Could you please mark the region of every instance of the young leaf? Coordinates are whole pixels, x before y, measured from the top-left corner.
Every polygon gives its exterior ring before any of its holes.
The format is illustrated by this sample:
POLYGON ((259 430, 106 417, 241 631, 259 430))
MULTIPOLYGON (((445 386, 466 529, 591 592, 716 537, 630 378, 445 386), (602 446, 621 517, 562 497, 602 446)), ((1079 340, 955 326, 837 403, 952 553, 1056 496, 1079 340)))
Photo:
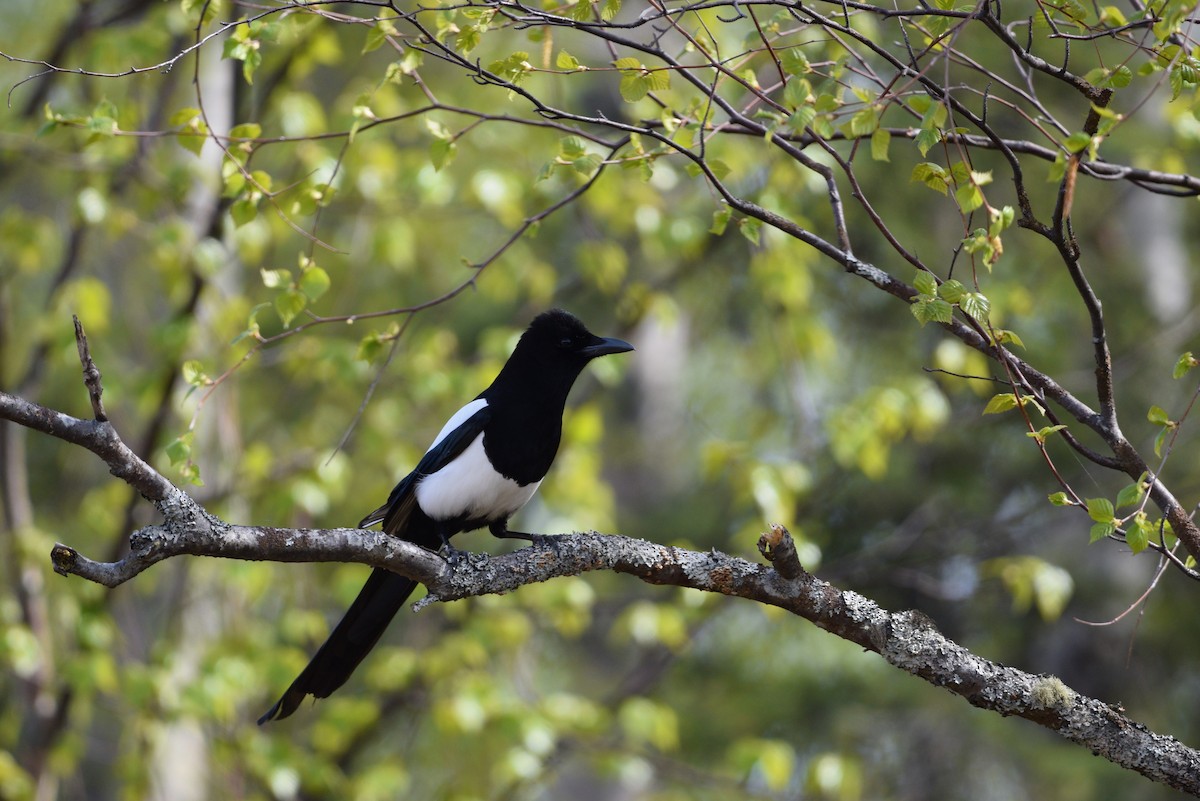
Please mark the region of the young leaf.
POLYGON ((950 322, 953 316, 953 307, 941 298, 922 296, 917 298, 911 307, 912 312, 922 326, 928 322, 945 323, 950 322))
POLYGON ((879 127, 874 130, 871 139, 871 158, 876 161, 889 162, 888 154, 891 138, 890 132, 883 128, 879 127))
POLYGON ((184 362, 181 369, 184 380, 190 385, 198 387, 210 383, 210 379, 204 371, 201 362, 196 360, 189 360, 184 362))
POLYGON ((997 344, 1001 344, 1010 343, 1015 345, 1024 349, 1025 346, 1019 335, 1012 331, 1007 329, 995 329, 995 339, 997 344))
POLYGON ((1132 552, 1136 555, 1147 548, 1152 529, 1143 511, 1134 516, 1126 528, 1126 541, 1132 552))
POLYGON ((917 272, 913 284, 917 291, 923 294, 932 296, 937 294, 937 282, 935 277, 932 273, 922 270, 917 272))
POLYGON ((732 209, 727 206, 714 212, 711 225, 708 232, 720 236, 724 233, 732 214, 732 209))
POLYGON ((1063 145, 1068 152, 1073 153, 1080 153, 1091 144, 1092 138, 1089 134, 1082 132, 1078 132, 1071 135, 1064 140, 1063 145))
POLYGON ((174 440, 167 446, 166 453, 172 466, 176 466, 190 458, 193 438, 193 432, 187 432, 174 440))
POLYGON ((945 282, 938 287, 937 294, 946 301, 952 304, 958 303, 965 294, 967 294, 965 286, 959 281, 954 278, 945 282))
POLYGON ((1148 421, 1155 425, 1164 426, 1170 425, 1171 421, 1165 410, 1156 405, 1152 405, 1147 414, 1148 421))
POLYGON ((1035 432, 1026 432, 1026 436, 1033 438, 1043 445, 1047 437, 1056 432, 1067 428, 1067 425, 1060 424, 1058 425, 1044 427, 1035 432))
POLYGON ((274 307, 282 323, 285 327, 289 326, 293 319, 306 307, 307 299, 303 293, 294 289, 288 289, 277 295, 274 300, 274 307))
POLYGON ((356 355, 356 359, 369 363, 373 362, 382 350, 382 342, 377 332, 373 332, 364 336, 360 341, 356 355))
POLYGON ((1104 523, 1094 523, 1090 530, 1090 542, 1092 543, 1109 536, 1115 533, 1116 529, 1116 523, 1112 521, 1104 523))
POLYGON ((331 281, 326 271, 318 266, 309 266, 302 274, 299 281, 299 287, 301 291, 309 300, 314 302, 322 296, 330 287, 331 281))
POLYGON ((291 283, 292 279, 290 271, 283 269, 268 270, 260 268, 260 273, 262 280, 264 286, 268 288, 277 288, 285 286, 291 283))
POLYGON ((737 221, 739 231, 744 238, 754 245, 760 244, 760 231, 762 222, 756 218, 744 217, 737 221))
POLYGON ((1059 491, 1048 496, 1048 500, 1055 506, 1069 506, 1074 504, 1065 492, 1059 491))
POLYGON ((964 312, 977 321, 982 322, 987 320, 990 309, 990 302, 982 293, 969 292, 965 292, 958 302, 960 307, 964 312))
POLYGON ((435 139, 430 146, 430 159, 435 171, 439 171, 452 161, 457 149, 456 143, 451 139, 435 139))
POLYGON ((1174 379, 1179 379, 1185 375, 1200 363, 1193 355, 1190 350, 1180 356, 1173 370, 1172 375, 1174 379))
POLYGON ((1136 505, 1140 503, 1144 495, 1145 491, 1141 479, 1139 481, 1128 485, 1119 492, 1116 501, 1116 508, 1136 505))
POLYGON ((1010 410, 1016 408, 1017 404, 1017 400, 1014 393, 1003 393, 995 395, 991 398, 985 407, 983 414, 999 414, 1010 410))
POLYGON ((230 212, 236 226, 240 227, 245 224, 254 220, 257 215, 257 211, 258 193, 253 193, 253 195, 241 198, 233 203, 230 208, 230 212))
POLYGON ((1112 502, 1105 498, 1090 498, 1085 500, 1089 516, 1095 521, 1099 523, 1106 523, 1115 520, 1115 511, 1112 502))
POLYGON ((949 177, 945 169, 939 165, 929 162, 923 162, 914 166, 910 176, 910 180, 920 182, 933 189, 943 194, 948 194, 949 177))

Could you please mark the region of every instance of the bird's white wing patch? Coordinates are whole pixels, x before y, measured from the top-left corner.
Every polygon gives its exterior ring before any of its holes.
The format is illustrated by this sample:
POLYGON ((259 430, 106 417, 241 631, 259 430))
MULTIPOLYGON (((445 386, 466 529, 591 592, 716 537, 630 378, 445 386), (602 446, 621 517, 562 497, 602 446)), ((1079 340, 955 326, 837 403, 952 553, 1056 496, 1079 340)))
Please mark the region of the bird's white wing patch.
POLYGON ((447 520, 462 517, 492 521, 506 518, 516 512, 532 497, 541 481, 523 486, 497 472, 488 459, 483 446, 483 434, 479 434, 464 451, 438 471, 421 479, 415 489, 418 504, 424 513, 435 520, 447 520))
POLYGON ((456 412, 445 424, 427 451, 432 450, 451 432, 479 411, 488 405, 485 399, 480 398, 472 401, 456 412))

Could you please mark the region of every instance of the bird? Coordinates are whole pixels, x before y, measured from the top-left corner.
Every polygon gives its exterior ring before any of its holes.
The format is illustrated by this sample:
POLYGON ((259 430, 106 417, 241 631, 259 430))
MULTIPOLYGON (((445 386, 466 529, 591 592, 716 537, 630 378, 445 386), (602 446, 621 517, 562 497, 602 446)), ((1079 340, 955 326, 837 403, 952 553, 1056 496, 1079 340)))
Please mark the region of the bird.
MULTIPOLYGON (((383 532, 432 550, 444 549, 453 563, 462 554, 449 544, 453 535, 486 527, 495 537, 535 540, 537 535, 508 530, 508 519, 529 501, 550 468, 559 447, 566 401, 574 382, 593 358, 635 350, 623 339, 593 335, 578 318, 563 310, 553 309, 535 316, 493 382, 449 419, 413 470, 396 484, 385 503, 359 521, 359 529, 381 523, 383 532)), ((375 568, 355 600, 305 668, 272 707, 258 721, 259 725, 291 716, 308 695, 324 699, 342 686, 374 646, 418 583, 388 570, 375 568)))

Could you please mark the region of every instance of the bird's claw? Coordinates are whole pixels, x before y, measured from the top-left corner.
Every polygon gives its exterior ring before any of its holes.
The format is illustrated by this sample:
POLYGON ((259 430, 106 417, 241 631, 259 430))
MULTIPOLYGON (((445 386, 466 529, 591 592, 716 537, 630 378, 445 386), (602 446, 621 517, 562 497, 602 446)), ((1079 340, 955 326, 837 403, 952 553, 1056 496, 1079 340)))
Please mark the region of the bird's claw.
POLYGON ((467 560, 469 553, 455 547, 449 543, 445 543, 443 547, 444 558, 451 567, 455 568, 467 560))

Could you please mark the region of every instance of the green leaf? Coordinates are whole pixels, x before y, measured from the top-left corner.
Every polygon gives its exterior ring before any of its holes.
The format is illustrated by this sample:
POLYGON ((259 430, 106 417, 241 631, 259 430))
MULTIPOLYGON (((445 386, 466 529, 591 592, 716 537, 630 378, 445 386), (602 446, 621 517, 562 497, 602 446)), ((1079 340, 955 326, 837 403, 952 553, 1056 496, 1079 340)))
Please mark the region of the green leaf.
POLYGON ((172 114, 168 119, 169 126, 187 126, 197 119, 202 119, 203 116, 200 109, 192 107, 185 107, 172 114))
POLYGON ((953 306, 940 298, 932 298, 921 296, 914 302, 911 308, 914 315, 923 326, 926 322, 946 323, 950 322, 953 316, 953 306))
POLYGON ((233 203, 230 208, 231 215, 235 223, 235 225, 239 227, 254 220, 257 215, 258 194, 253 192, 253 195, 241 198, 233 203))
POLYGON ((964 213, 968 213, 981 207, 984 203, 984 197, 979 187, 973 183, 963 183, 955 190, 955 198, 958 205, 964 213))
POLYGON ((366 39, 360 54, 365 54, 374 51, 383 45, 389 36, 394 36, 398 34, 396 27, 391 19, 381 19, 367 31, 366 39))
POLYGON ((489 71, 495 73, 500 77, 516 85, 520 84, 528 74, 532 67, 528 60, 530 55, 525 51, 515 51, 504 59, 491 62, 488 67, 489 71))
POLYGON ((571 161, 571 167, 578 173, 585 176, 591 176, 600 166, 603 160, 599 155, 593 154, 588 154, 571 161))
POLYGON ((1156 405, 1152 405, 1147 414, 1148 421, 1155 425, 1166 426, 1172 422, 1166 412, 1160 407, 1156 405))
POLYGON ((959 281, 955 279, 951 279, 941 284, 937 290, 937 294, 946 301, 952 304, 958 303, 963 296, 967 294, 965 286, 959 281))
POLYGON ((290 285, 292 281, 292 277, 290 271, 283 269, 269 270, 260 268, 260 274, 264 286, 268 288, 278 288, 290 285))
POLYGON ((1106 523, 1115 520, 1115 512, 1113 503, 1106 498, 1090 498, 1086 500, 1086 505, 1090 518, 1099 523, 1106 523))
POLYGON ((864 137, 872 133, 878 129, 879 123, 879 119, 878 114, 873 107, 868 107, 862 109, 851 117, 849 124, 851 136, 856 137, 864 137))
POLYGON ((198 18, 201 26, 207 25, 221 12, 224 0, 212 0, 208 2, 204 0, 181 0, 180 8, 187 17, 192 18, 194 14, 199 14, 198 18))
POLYGON ((932 296, 937 294, 937 282, 935 277, 932 273, 922 270, 917 272, 913 284, 917 291, 923 294, 932 296))
POLYGON ((928 187, 944 194, 948 194, 949 177, 945 169, 935 163, 923 162, 914 166, 910 175, 910 180, 922 183, 928 187))
POLYGON ((257 188, 264 192, 270 192, 272 187, 272 178, 267 172, 260 170, 251 171, 250 177, 257 186, 257 188))
POLYGON ((481 28, 477 25, 466 25, 460 31, 455 41, 455 45, 463 55, 467 55, 477 47, 480 41, 481 33, 481 28))
POLYGON ((1144 512, 1139 512, 1127 525, 1125 534, 1127 543, 1134 554, 1140 553, 1147 548, 1150 536, 1153 530, 1144 512))
POLYGON ((1107 83, 1114 88, 1125 88, 1132 82, 1133 74, 1129 67, 1122 64, 1115 68, 1108 77, 1107 83))
POLYGON ((1070 506, 1074 504, 1065 492, 1060 491, 1049 495, 1048 499, 1054 506, 1070 506))
POLYGON ((576 58, 566 51, 562 49, 559 53, 556 59, 556 67, 561 70, 579 70, 581 67, 580 63, 576 58))
POLYGON ((243 77, 247 84, 253 85, 253 75, 261 64, 262 58, 262 54, 255 41, 255 46, 247 52, 242 60, 243 65, 242 70, 243 77))
POLYGON ((873 160, 885 162, 889 161, 888 153, 891 140, 891 134, 885 128, 876 128, 871 137, 871 156, 873 160))
POLYGON ((622 0, 603 0, 600 9, 600 16, 603 21, 610 21, 619 13, 622 6, 622 0))
POLYGON ((731 169, 725 162, 717 159, 708 160, 709 169, 718 180, 722 180, 729 175, 731 169))
POLYGON ((779 51, 780 64, 786 73, 793 76, 806 74, 813 71, 809 61, 799 46, 793 46, 779 51))
POLYGON ((584 22, 592 19, 592 4, 587 0, 579 0, 581 1, 569 6, 565 10, 565 14, 571 19, 578 22, 584 22))
POLYGON ((304 270, 299 281, 299 287, 302 293, 307 297, 310 302, 314 302, 322 296, 330 287, 331 281, 326 271, 320 267, 313 265, 304 270))
POLYGON ((181 370, 184 381, 191 386, 198 387, 212 383, 208 376, 204 371, 202 363, 197 360, 189 360, 182 363, 181 370))
POLYGON ((1115 533, 1116 529, 1116 522, 1108 522, 1106 523, 1094 523, 1090 530, 1090 542, 1093 543, 1099 540, 1107 537, 1115 533))
POLYGON ((1200 362, 1194 357, 1192 352, 1188 351, 1180 356, 1173 370, 1172 375, 1174 379, 1179 379, 1196 367, 1200 362))
POLYGON ((195 155, 199 156, 208 137, 208 126, 201 120, 194 120, 189 127, 176 133, 177 140, 180 145, 195 155))
POLYGON ((982 293, 966 292, 960 299, 958 303, 959 307, 967 314, 978 322, 986 322, 990 311, 990 302, 982 293))
POLYGON ((234 126, 230 131, 228 136, 232 139, 257 139, 261 137, 262 131, 261 125, 257 123, 244 123, 234 126))
POLYGON ((1143 484, 1143 479, 1128 485, 1119 492, 1116 501, 1116 508, 1122 508, 1128 506, 1134 506, 1140 503, 1144 496, 1145 492, 1143 484))
POLYGON ((1172 101, 1178 98, 1184 87, 1184 75, 1179 65, 1170 68, 1168 79, 1171 90, 1171 99, 1172 101))
POLYGON ((755 218, 748 217, 738 218, 737 224, 739 231, 744 238, 754 245, 760 244, 760 230, 762 225, 762 221, 755 218))
POLYGON ((285 327, 289 326, 293 319, 305 308, 307 300, 303 292, 295 289, 287 289, 276 296, 274 300, 274 307, 282 323, 285 327))
POLYGON ((1010 343, 1015 345, 1024 349, 1025 346, 1019 335, 1012 331, 1007 329, 994 329, 996 343, 1001 344, 1010 343))
POLYGON ((727 206, 714 211, 711 225, 708 232, 720 236, 724 233, 732 214, 732 209, 727 206))
POLYGON ((190 458, 194 433, 189 431, 173 440, 166 448, 166 454, 172 466, 175 466, 186 461, 190 458))
POLYGON ((1017 404, 1017 400, 1014 393, 1002 393, 994 396, 989 400, 983 412, 984 415, 991 414, 999 414, 1016 408, 1017 404))
POLYGON ((356 359, 369 363, 373 362, 379 355, 382 349, 382 341, 378 332, 371 332, 363 337, 359 343, 356 355, 356 359))
POLYGON ((1154 450, 1156 457, 1162 457, 1162 448, 1168 435, 1173 429, 1169 426, 1163 426, 1154 441, 1154 450))
POLYGON ((1071 153, 1079 153, 1086 149, 1091 144, 1092 136, 1084 132, 1079 132, 1069 136, 1063 143, 1064 148, 1071 153))
POLYGON ((997 236, 1012 225, 1015 219, 1015 210, 1011 205, 1007 205, 999 209, 993 209, 991 213, 991 218, 988 230, 988 235, 992 237, 997 236))
POLYGON ((1125 16, 1119 8, 1115 6, 1109 5, 1102 8, 1099 15, 1099 22, 1103 24, 1115 27, 1120 27, 1127 24, 1127 20, 1125 16))
POLYGON ((1058 425, 1044 427, 1034 432, 1026 432, 1026 436, 1034 439, 1038 442, 1043 444, 1050 435, 1066 428, 1066 425, 1060 424, 1058 425))
POLYGON ((798 133, 801 132, 812 124, 817 115, 817 109, 812 105, 801 105, 790 115, 787 121, 788 126, 798 133))
POLYGON ((435 139, 430 146, 430 159, 435 171, 439 171, 453 160, 456 153, 457 147, 456 142, 451 139, 435 139))

